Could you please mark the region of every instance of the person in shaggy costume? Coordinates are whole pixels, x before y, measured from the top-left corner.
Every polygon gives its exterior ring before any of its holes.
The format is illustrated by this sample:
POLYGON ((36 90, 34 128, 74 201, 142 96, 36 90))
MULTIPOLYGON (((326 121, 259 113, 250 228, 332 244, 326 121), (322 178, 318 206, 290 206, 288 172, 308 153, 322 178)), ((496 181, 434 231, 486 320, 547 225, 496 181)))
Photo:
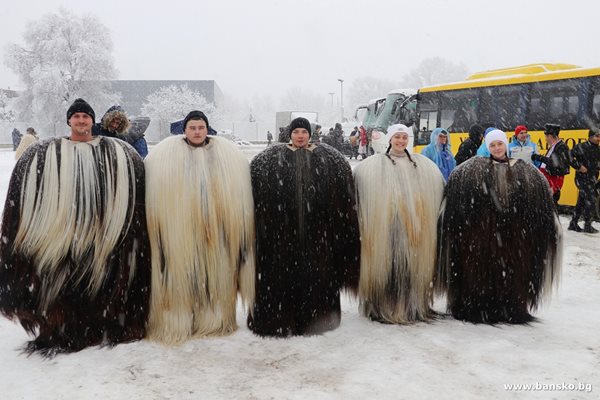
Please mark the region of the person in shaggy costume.
POLYGON ((434 314, 430 307, 433 300, 432 285, 435 269, 436 231, 437 219, 444 188, 444 179, 437 165, 423 155, 410 153, 407 149, 410 132, 406 125, 399 124, 388 127, 390 144, 386 153, 375 155, 362 162, 353 170, 356 186, 362 249, 359 293, 361 314, 375 321, 398 324, 429 320, 434 314))
POLYGON ((141 339, 145 336, 150 284, 149 252, 144 203, 144 164, 134 149, 122 141, 101 137, 92 137, 91 130, 95 115, 88 103, 78 98, 67 110, 67 121, 71 128, 70 137, 58 137, 36 142, 25 151, 13 170, 3 216, 0 250, 0 311, 9 318, 18 320, 28 333, 36 337, 26 347, 27 352, 39 352, 48 356, 65 352, 75 352, 92 345, 109 345, 141 339))
POLYGON ((340 323, 340 291, 344 288, 356 290, 359 272, 360 241, 352 175, 350 167, 343 155, 328 145, 310 143, 311 125, 305 118, 297 118, 290 123, 290 143, 273 145, 255 157, 251 163, 252 184, 255 206, 257 253, 255 284, 256 293, 248 320, 248 327, 257 335, 282 337, 319 334, 337 328, 340 323))
POLYGON ((558 281, 562 258, 562 231, 552 199, 548 182, 532 163, 507 157, 508 141, 505 133, 496 129, 486 134, 485 141, 491 157, 474 157, 463 163, 451 174, 445 190, 445 195, 439 217, 438 278, 435 283, 439 292, 447 294, 447 308, 456 319, 477 323, 503 323, 518 324, 533 321, 534 317, 530 314, 551 291, 552 287, 558 281))
POLYGON ((156 146, 145 160, 146 172, 146 196, 148 227, 152 252, 152 292, 149 325, 149 338, 167 344, 177 344, 194 337, 225 335, 236 331, 236 304, 238 289, 246 300, 252 297, 254 280, 254 214, 248 158, 230 141, 219 137, 207 136, 209 125, 206 115, 200 111, 191 111, 184 120, 184 135, 169 136, 156 146))

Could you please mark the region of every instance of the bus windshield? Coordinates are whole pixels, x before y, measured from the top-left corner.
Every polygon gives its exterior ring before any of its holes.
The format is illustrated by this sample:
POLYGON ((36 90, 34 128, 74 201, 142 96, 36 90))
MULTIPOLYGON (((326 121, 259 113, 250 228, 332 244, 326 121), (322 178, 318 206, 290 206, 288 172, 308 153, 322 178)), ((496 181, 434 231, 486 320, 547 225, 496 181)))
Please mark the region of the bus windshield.
POLYGON ((405 99, 411 95, 410 91, 395 91, 388 94, 386 98, 385 103, 382 110, 374 124, 374 128, 382 132, 386 132, 388 127, 393 124, 396 117, 395 114, 398 104, 402 103, 405 99))

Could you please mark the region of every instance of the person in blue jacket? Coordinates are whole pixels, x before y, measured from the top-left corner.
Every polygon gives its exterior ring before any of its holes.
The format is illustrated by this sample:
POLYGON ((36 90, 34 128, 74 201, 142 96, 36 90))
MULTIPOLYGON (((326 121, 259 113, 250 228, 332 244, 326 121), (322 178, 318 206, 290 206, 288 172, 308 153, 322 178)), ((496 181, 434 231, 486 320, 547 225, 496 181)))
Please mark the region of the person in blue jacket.
POLYGON ((530 163, 534 163, 538 168, 541 162, 535 161, 537 162, 532 161, 532 155, 535 154, 539 155, 537 145, 530 140, 530 136, 525 125, 520 125, 515 128, 515 134, 508 147, 509 157, 522 160, 530 163))
MULTIPOLYGON (((490 153, 486 145, 485 140, 483 140, 478 150, 477 151, 476 156, 489 157, 490 157, 490 153)), ((484 138, 486 137, 488 133, 492 131, 498 129, 494 127, 489 127, 485 130, 484 134, 484 138)))
POLYGON ((456 166, 456 162, 452 154, 447 131, 442 128, 437 128, 432 131, 430 138, 430 144, 425 147, 421 152, 421 154, 433 161, 439 168, 443 176, 445 181, 447 181, 450 174, 456 166))
POLYGON ((138 130, 130 131, 130 122, 127 115, 121 106, 117 105, 114 105, 107 110, 100 122, 95 124, 92 129, 92 134, 95 136, 105 136, 120 139, 131 145, 138 153, 143 158, 147 157, 148 152, 147 143, 143 133, 138 130))

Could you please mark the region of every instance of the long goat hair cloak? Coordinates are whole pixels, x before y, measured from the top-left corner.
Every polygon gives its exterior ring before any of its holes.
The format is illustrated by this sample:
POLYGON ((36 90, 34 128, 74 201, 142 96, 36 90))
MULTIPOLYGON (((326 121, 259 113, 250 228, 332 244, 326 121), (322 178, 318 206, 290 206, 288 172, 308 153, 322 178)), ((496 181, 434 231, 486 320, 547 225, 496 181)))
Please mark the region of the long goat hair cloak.
POLYGON ((435 288, 441 293, 447 293, 447 307, 455 318, 475 323, 526 323, 535 319, 528 312, 536 308, 544 296, 550 295, 553 285, 558 282, 562 259, 562 233, 547 181, 533 165, 519 160, 510 160, 510 164, 493 162, 491 158, 473 157, 453 171, 447 184, 438 224, 439 245, 438 250, 438 275, 435 288))
POLYGON ((37 337, 25 349, 30 353, 37 351, 48 356, 64 352, 74 352, 89 346, 104 344, 108 345, 141 339, 145 334, 150 284, 149 251, 144 204, 144 164, 133 148, 118 140, 97 138, 89 142, 73 142, 66 138, 52 138, 32 145, 19 160, 13 170, 3 216, 0 249, 0 311, 9 318, 18 319, 27 332, 37 337))
POLYGON ((432 287, 435 271, 436 231, 437 219, 444 188, 444 180, 437 166, 427 158, 418 154, 411 154, 413 163, 406 157, 391 158, 386 155, 375 155, 361 162, 354 170, 357 195, 361 241, 361 260, 359 292, 361 314, 375 321, 401 324, 429 320, 434 314, 430 308, 433 298, 432 287))
POLYGON ((338 151, 327 145, 311 145, 311 149, 294 149, 284 144, 270 147, 255 157, 251 163, 252 184, 254 197, 257 238, 256 295, 253 308, 248 317, 248 326, 255 333, 261 336, 287 337, 294 335, 311 335, 334 329, 340 324, 340 290, 344 288, 355 292, 358 283, 360 244, 352 172, 347 161, 338 151))
POLYGON ((183 136, 176 136, 165 139, 157 145, 145 160, 147 182, 146 195, 148 226, 152 252, 152 285, 151 308, 148 330, 150 338, 167 344, 178 344, 192 337, 229 334, 236 330, 236 302, 239 289, 245 302, 252 300, 254 287, 254 215, 249 164, 245 155, 231 142, 218 137, 211 137, 204 147, 191 147, 183 136))

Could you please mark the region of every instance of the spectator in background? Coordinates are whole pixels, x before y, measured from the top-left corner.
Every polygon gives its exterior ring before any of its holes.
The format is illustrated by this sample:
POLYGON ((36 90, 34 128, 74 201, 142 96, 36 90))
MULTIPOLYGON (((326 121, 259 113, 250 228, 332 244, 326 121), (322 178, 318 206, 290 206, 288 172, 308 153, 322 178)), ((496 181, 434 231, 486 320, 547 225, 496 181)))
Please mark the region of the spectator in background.
POLYGON ((26 129, 26 134, 21 137, 20 143, 16 150, 15 155, 15 160, 18 160, 29 146, 35 143, 38 139, 37 133, 35 131, 32 127, 26 129))
POLYGON ((267 135, 268 146, 270 146, 272 142, 273 138, 273 136, 271 132, 269 131, 268 130, 267 135))
MULTIPOLYGON (((488 157, 490 157, 490 153, 486 145, 485 140, 483 140, 479 148, 476 153, 477 156, 488 157)), ((497 128, 489 126, 484 132, 484 138, 492 131, 497 130, 497 128)))
POLYGON ((533 161, 540 163, 540 170, 548 181, 552 190, 554 203, 557 205, 560 198, 561 189, 564 182, 564 176, 570 173, 570 154, 567 145, 559 138, 560 126, 553 124, 546 124, 544 132, 548 146, 548 150, 545 157, 535 153, 531 155, 533 161))
POLYGON ((12 132, 13 151, 16 151, 20 143, 22 136, 22 135, 18 129, 16 128, 14 128, 12 132))
POLYGON ((117 105, 114 105, 108 109, 102 118, 101 121, 93 126, 93 136, 105 136, 120 139, 126 142, 132 146, 142 158, 146 157, 148 153, 147 144, 143 133, 135 132, 129 132, 130 124, 128 117, 123 108, 117 105))
POLYGON ((334 147, 339 151, 341 151, 344 138, 344 134, 341 123, 336 123, 334 128, 332 132, 333 142, 334 147))
POLYGON ((484 135, 484 129, 481 125, 475 124, 470 127, 469 132, 469 136, 466 140, 462 142, 455 157, 456 163, 458 165, 475 156, 479 147, 483 141, 484 135))
MULTIPOLYGON (((508 152, 509 150, 509 158, 521 159, 522 160, 531 163, 533 162, 532 157, 533 154, 540 154, 535 143, 531 142, 530 137, 528 133, 527 127, 523 125, 520 125, 515 128, 515 134, 513 140, 510 142, 508 152)), ((535 162, 535 166, 539 167, 540 162, 535 162)))
POLYGON ((350 138, 349 139, 351 147, 352 152, 350 156, 350 160, 353 157, 358 160, 358 155, 359 135, 359 131, 358 127, 355 126, 353 130, 350 134, 350 138))
POLYGON ((314 143, 319 144, 321 141, 321 129, 322 129, 321 125, 317 124, 315 126, 315 130, 312 135, 311 138, 311 142, 314 143))
POLYGON ((596 191, 600 169, 600 131, 596 128, 590 129, 588 141, 576 145, 571 151, 571 165, 576 171, 575 182, 579 190, 579 194, 573 216, 568 229, 578 232, 595 233, 599 231, 592 227, 592 219, 596 198, 596 191), (578 220, 582 215, 584 219, 584 227, 582 230, 578 224, 578 220))
POLYGON ((439 168, 444 178, 445 183, 447 181, 450 174, 456 166, 456 161, 452 154, 447 131, 442 128, 437 128, 432 131, 430 138, 430 144, 423 148, 421 154, 433 161, 439 168))
POLYGON ((359 133, 359 140, 358 153, 361 157, 361 160, 364 160, 367 156, 368 158, 368 146, 369 142, 367 133, 363 126, 362 128, 361 126, 359 133))

